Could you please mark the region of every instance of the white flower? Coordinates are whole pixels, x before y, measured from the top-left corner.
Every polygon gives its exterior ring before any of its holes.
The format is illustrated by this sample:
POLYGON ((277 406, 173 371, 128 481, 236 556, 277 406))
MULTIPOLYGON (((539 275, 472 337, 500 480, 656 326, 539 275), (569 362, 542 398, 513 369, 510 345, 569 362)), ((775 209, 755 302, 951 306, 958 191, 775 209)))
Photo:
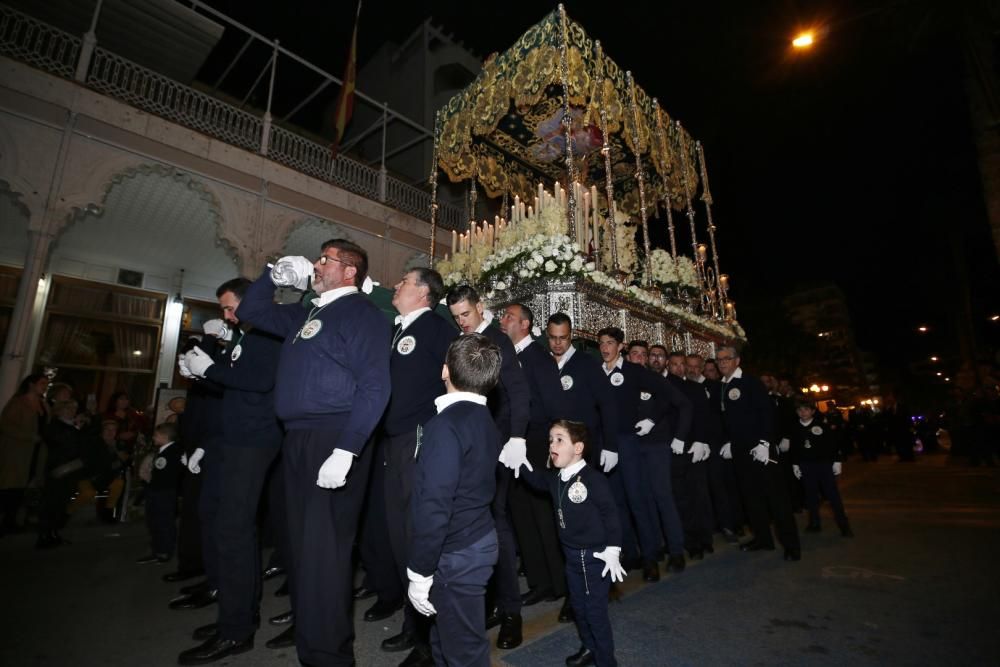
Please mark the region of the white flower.
POLYGON ((557 267, 555 263, 551 259, 545 262, 544 268, 547 272, 551 273, 555 271, 557 267))
POLYGON ((499 290, 506 290, 507 288, 507 284, 502 281, 496 283, 496 289, 499 290))
POLYGON ((518 276, 524 278, 529 276, 529 271, 523 268, 518 270, 518 276))
POLYGON ((584 264, 582 258, 577 256, 573 258, 570 264, 570 270, 574 272, 579 272, 583 268, 584 264))
POLYGON ((534 260, 537 265, 540 265, 544 263, 544 257, 540 254, 536 252, 532 254, 531 258, 534 260))
POLYGON ((535 270, 542 260, 536 260, 533 255, 532 257, 528 259, 526 263, 526 267, 531 270, 535 270))

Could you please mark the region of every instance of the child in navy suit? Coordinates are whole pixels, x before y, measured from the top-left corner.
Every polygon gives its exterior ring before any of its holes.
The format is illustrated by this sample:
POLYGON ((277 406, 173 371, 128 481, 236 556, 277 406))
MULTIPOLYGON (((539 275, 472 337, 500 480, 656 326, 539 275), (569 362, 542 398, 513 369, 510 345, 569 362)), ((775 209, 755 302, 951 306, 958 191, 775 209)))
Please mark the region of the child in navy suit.
POLYGON ((589 439, 587 428, 582 422, 558 420, 550 428, 549 451, 552 467, 558 469, 558 474, 533 470, 522 453, 507 445, 501 455, 501 462, 518 472, 524 472, 526 482, 536 489, 551 493, 566 563, 565 568, 569 597, 583 646, 578 652, 565 660, 570 667, 595 664, 601 667, 616 666, 613 637, 608 611, 608 595, 612 581, 623 581, 626 572, 620 563, 622 535, 618 512, 609 483, 601 471, 587 465, 585 460, 589 439))
POLYGON ((485 590, 498 558, 498 542, 490 506, 496 490, 496 463, 502 441, 485 399, 498 380, 502 358, 498 346, 481 334, 468 334, 450 343, 441 375, 448 393, 435 399, 438 412, 418 432, 416 459, 410 505, 412 528, 408 552, 407 576, 409 580, 408 597, 418 613, 437 616, 429 634, 435 665, 489 667, 489 643, 485 633, 485 590))

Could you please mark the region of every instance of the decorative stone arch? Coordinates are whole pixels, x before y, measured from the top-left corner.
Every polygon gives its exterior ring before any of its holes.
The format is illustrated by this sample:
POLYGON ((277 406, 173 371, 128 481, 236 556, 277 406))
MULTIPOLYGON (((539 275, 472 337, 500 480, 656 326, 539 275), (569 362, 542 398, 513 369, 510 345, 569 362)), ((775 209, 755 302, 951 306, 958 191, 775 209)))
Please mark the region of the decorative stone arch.
POLYGON ((46 194, 42 189, 41 184, 33 183, 27 176, 31 171, 21 160, 22 151, 15 136, 10 133, 6 124, 0 124, 0 179, 3 183, 2 189, 14 195, 27 212, 30 220, 41 218, 44 212, 46 194))

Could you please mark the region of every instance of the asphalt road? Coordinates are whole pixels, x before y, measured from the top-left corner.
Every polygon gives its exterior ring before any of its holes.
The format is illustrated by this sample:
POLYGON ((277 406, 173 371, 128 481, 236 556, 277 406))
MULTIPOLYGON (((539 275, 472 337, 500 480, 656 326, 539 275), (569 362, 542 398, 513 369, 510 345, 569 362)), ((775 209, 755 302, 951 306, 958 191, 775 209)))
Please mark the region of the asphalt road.
MULTIPOLYGON (((742 554, 717 538, 715 554, 654 585, 643 584, 636 572, 625 582, 623 600, 611 607, 621 665, 754 665, 758 664, 875 665, 1000 665, 1000 576, 1000 475, 995 468, 972 469, 938 454, 912 464, 847 462, 842 487, 856 537, 850 541, 840 537, 827 514, 824 533, 803 536, 803 561, 783 563, 779 553, 742 554)), ((0 537, 0 589, 3 593, 0 664, 24 666, 171 665, 180 651, 195 645, 189 631, 214 619, 214 608, 173 612, 165 605, 176 589, 159 580, 173 565, 136 565, 133 560, 146 552, 146 534, 141 521, 108 527, 89 522, 83 511, 64 532, 73 544, 50 551, 35 551, 33 534, 0 537)), ((558 665, 579 646, 571 627, 556 623, 557 602, 525 609, 525 646, 510 652, 493 651, 495 665, 558 665)), ((398 631, 400 616, 376 624, 361 621, 365 603, 357 606, 357 664, 364 666, 397 665, 403 655, 381 653, 378 642, 398 631)), ((271 651, 262 644, 278 631, 266 626, 258 632, 256 650, 218 663, 237 666, 298 665, 293 649, 271 651)), ((287 599, 272 596, 279 581, 265 583, 262 614, 265 618, 286 611, 287 599)))

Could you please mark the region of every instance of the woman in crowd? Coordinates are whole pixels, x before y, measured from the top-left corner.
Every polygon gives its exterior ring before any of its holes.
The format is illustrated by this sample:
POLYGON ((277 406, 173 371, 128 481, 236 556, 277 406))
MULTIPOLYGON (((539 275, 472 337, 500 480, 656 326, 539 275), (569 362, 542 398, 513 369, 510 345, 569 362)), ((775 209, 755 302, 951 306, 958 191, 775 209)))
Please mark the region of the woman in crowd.
POLYGON ((33 374, 23 379, 17 392, 5 406, 0 417, 0 511, 3 515, 0 533, 13 532, 18 528, 16 517, 31 475, 32 462, 47 415, 47 408, 44 397, 49 381, 45 375, 33 374))

